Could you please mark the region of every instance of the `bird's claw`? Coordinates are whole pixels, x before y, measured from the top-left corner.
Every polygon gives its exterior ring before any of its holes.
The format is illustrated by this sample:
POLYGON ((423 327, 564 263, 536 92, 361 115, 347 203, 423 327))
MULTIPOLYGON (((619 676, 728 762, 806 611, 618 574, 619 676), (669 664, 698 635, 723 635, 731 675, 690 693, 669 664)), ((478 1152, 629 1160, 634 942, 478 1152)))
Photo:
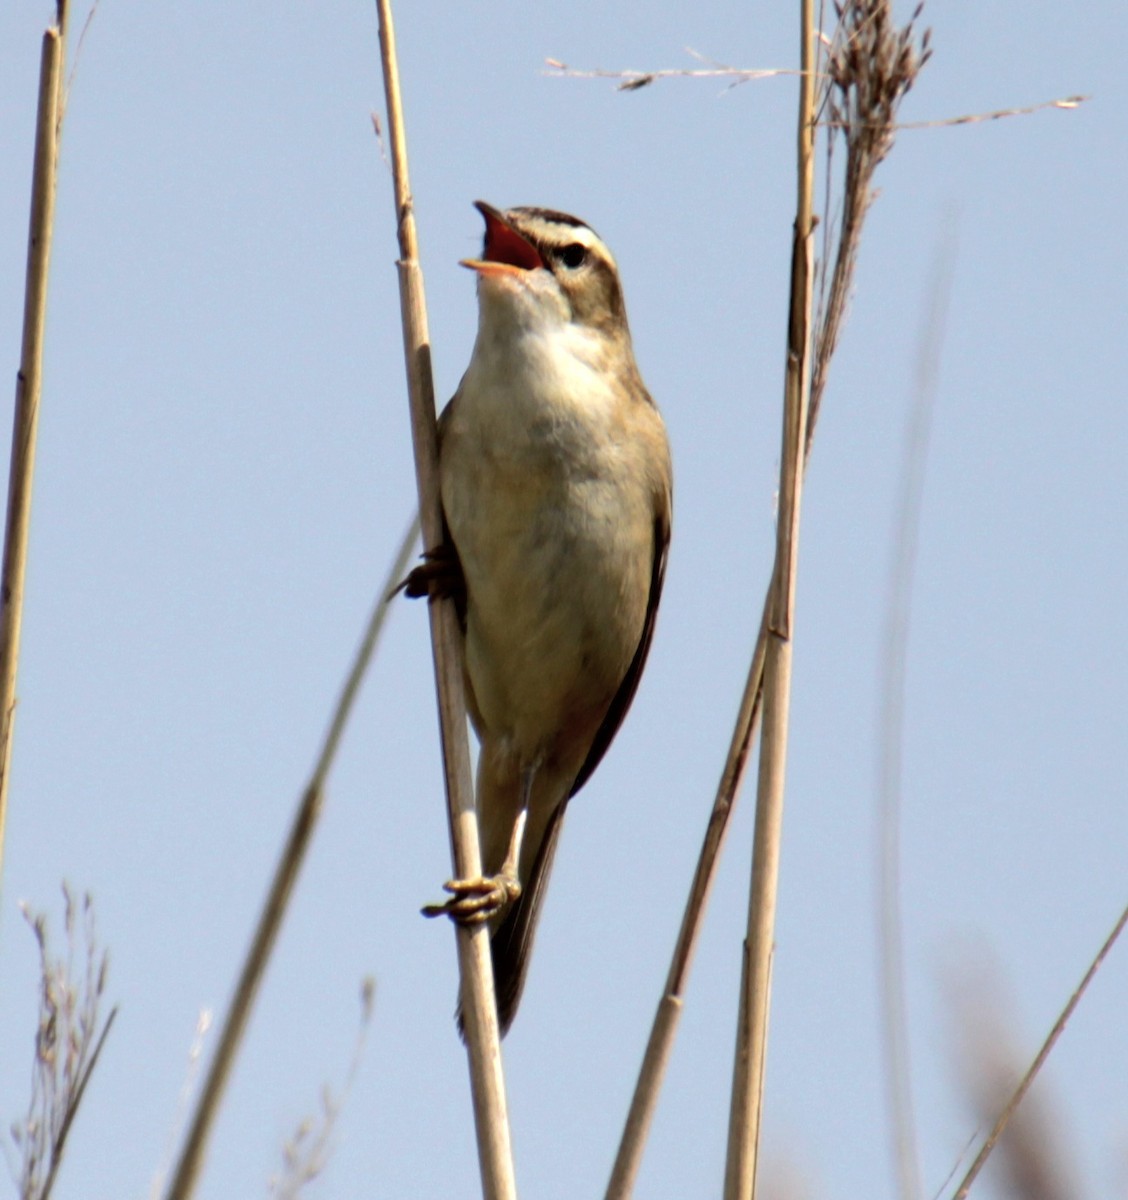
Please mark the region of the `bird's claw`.
POLYGON ((425 917, 433 918, 445 915, 461 925, 473 925, 489 921, 513 903, 521 894, 521 885, 514 876, 503 873, 494 876, 451 880, 444 884, 444 890, 451 893, 451 898, 440 904, 426 905, 420 910, 425 917))
POLYGON ((394 591, 403 591, 409 598, 451 599, 460 600, 464 598, 466 587, 461 565, 456 551, 450 542, 444 542, 423 554, 424 562, 414 568, 394 591))

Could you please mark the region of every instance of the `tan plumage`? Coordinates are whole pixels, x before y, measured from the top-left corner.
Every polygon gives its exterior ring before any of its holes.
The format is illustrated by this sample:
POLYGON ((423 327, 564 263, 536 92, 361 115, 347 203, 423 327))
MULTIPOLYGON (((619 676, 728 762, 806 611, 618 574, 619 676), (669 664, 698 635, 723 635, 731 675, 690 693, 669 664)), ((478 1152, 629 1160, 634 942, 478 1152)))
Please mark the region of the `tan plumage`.
POLYGON ((516 820, 527 803, 527 822, 515 867, 520 894, 511 886, 482 901, 494 879, 451 884, 456 896, 441 909, 457 919, 490 919, 500 1024, 507 1029, 521 996, 535 926, 567 802, 597 767, 631 703, 649 647, 662 583, 671 523, 671 466, 663 422, 636 369, 615 261, 595 233, 577 219, 545 209, 517 208, 501 213, 479 202, 487 226, 482 259, 466 263, 478 272, 480 323, 471 362, 440 422, 440 478, 451 560, 459 563, 464 584, 465 674, 472 722, 481 742, 477 794, 485 876, 503 876, 516 820))

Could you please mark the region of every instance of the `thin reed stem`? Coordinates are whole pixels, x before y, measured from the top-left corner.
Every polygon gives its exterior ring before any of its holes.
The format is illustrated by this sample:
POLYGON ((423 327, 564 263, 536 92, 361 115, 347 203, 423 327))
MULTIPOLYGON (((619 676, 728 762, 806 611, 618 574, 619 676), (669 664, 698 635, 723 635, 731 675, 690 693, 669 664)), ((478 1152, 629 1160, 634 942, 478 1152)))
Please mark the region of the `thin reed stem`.
POLYGON ((743 779, 759 714, 762 691, 769 595, 729 749, 711 811, 662 996, 657 1009, 608 1187, 605 1200, 627 1200, 632 1194, 682 1010, 684 990, 732 811, 743 779))
POLYGON ((1055 1022, 1038 1053, 1017 1086, 1001 1112, 977 1155, 953 1196, 953 1200, 965 1200, 975 1180, 1031 1085, 1034 1081, 1087 989, 1128 922, 1128 907, 1126 907, 1089 966, 1084 976, 1055 1022))
POLYGON ((724 1193, 726 1200, 752 1200, 755 1194, 765 1068, 790 701, 793 619, 803 472, 806 451, 811 372, 811 325, 813 282, 813 213, 815 110, 815 33, 813 0, 801 0, 801 78, 797 141, 797 208, 794 228, 776 553, 764 665, 763 710, 748 930, 744 950, 724 1193))
POLYGON ((939 248, 918 350, 915 387, 907 422, 891 544, 891 561, 879 685, 880 695, 876 820, 877 927, 886 1097, 891 1152, 900 1200, 918 1200, 922 1192, 911 1076, 911 1063, 904 963, 904 942, 901 897, 901 810, 904 714, 909 630, 929 442, 939 376, 939 361, 951 284, 953 249, 950 235, 939 248))
MULTIPOLYGON (((426 549, 436 549, 443 541, 434 392, 422 275, 419 263, 390 0, 377 0, 382 69, 384 77, 400 256, 398 267, 405 354, 420 513, 426 549)), ((501 1055, 488 927, 482 923, 471 927, 459 925, 455 931, 461 979, 461 1002, 471 1082, 482 1187, 486 1200, 515 1200, 516 1192, 501 1055)), ((452 600, 430 601, 429 608, 454 874, 459 878, 478 878, 481 872, 478 826, 472 788, 462 665, 461 634, 452 600)))
POLYGON ((65 52, 67 0, 57 0, 56 23, 43 34, 31 197, 20 368, 17 376, 0 597, 0 877, 2 870, 16 700, 16 689, 28 547, 31 500, 41 392, 47 290, 55 206, 65 52))
POLYGON ((418 522, 414 519, 404 534, 339 697, 313 771, 300 800, 283 849, 208 1070, 190 1122, 186 1139, 165 1195, 166 1200, 188 1200, 195 1188, 215 1117, 254 1002, 322 808, 325 783, 365 673, 376 650, 387 617, 393 587, 406 572, 418 535, 418 522))

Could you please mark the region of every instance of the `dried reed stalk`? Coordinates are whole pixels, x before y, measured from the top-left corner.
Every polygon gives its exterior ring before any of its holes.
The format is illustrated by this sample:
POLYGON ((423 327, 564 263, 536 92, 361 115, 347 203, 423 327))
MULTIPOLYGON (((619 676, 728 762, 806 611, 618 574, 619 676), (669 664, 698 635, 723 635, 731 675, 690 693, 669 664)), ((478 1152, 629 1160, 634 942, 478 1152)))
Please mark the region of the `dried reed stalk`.
POLYGON ((65 51, 67 0, 57 0, 55 25, 44 31, 42 46, 30 213, 21 355, 16 388, 0 599, 0 876, 2 869, 16 699, 16 688, 29 532, 30 511, 41 389, 47 289, 55 205, 65 51))
MULTIPOLYGON (((443 541, 434 392, 422 275, 418 255, 390 0, 377 0, 400 257, 397 263, 420 515, 426 549, 438 547, 443 541)), ((483 1192, 487 1200, 514 1200, 516 1193, 487 925, 457 926, 456 937, 461 979, 461 997, 483 1192)), ((481 872, 478 826, 472 788, 462 666, 461 634, 452 600, 432 600, 429 607, 454 873, 459 878, 478 878, 481 872)))
MULTIPOLYGON (((889 0, 852 0, 836 9, 838 24, 829 54, 830 66, 816 74, 824 82, 818 108, 832 119, 820 121, 832 138, 841 137, 847 148, 839 216, 831 221, 829 166, 822 256, 806 444, 809 457, 818 414, 851 289, 864 218, 873 197, 872 174, 893 143, 896 108, 929 56, 927 31, 917 46, 913 27, 920 8, 902 30, 892 28, 889 0)), ((775 589, 770 587, 764 603, 759 635, 706 830, 665 985, 654 1020, 606 1196, 608 1200, 621 1200, 631 1194, 676 1032, 691 962, 737 795, 740 789, 760 713, 769 621, 775 589)))
POLYGON ((763 711, 749 915, 744 951, 725 1179, 725 1200, 751 1200, 755 1193, 765 1067, 789 717, 794 604, 803 473, 806 449, 811 363, 811 321, 814 267, 812 238, 813 220, 815 114, 815 37, 813 0, 801 0, 801 72, 797 148, 797 207, 793 236, 777 541, 764 663, 763 711))
POLYGON ((392 589, 407 570, 418 533, 418 524, 413 519, 400 544, 339 697, 313 771, 300 800, 284 846, 207 1073, 188 1127, 188 1133, 165 1195, 167 1200, 185 1200, 193 1194, 217 1111, 259 987, 322 808, 325 783, 364 676, 374 654, 387 617, 392 589))

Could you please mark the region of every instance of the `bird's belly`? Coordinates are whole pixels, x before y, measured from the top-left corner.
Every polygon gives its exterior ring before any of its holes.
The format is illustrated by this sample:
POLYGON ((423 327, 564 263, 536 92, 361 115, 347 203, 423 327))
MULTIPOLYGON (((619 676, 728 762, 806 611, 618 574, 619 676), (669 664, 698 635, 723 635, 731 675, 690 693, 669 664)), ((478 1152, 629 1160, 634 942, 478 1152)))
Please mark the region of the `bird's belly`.
POLYGON ((524 766, 572 751, 582 759, 628 667, 641 635, 649 586, 652 541, 644 506, 607 476, 532 483, 533 474, 495 470, 477 482, 470 519, 452 523, 452 534, 461 556, 468 589, 466 668, 483 735, 499 739, 524 766))

